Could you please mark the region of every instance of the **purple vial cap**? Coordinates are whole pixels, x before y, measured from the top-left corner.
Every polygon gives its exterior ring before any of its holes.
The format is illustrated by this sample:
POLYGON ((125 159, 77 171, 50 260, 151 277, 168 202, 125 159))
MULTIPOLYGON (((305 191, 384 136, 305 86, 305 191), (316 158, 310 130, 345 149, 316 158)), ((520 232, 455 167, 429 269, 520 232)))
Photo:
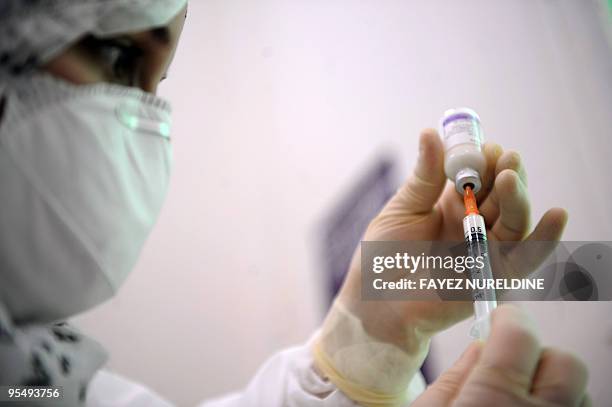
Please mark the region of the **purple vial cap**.
POLYGON ((454 109, 450 109, 445 112, 442 123, 442 126, 446 126, 450 122, 457 120, 464 119, 471 119, 476 121, 480 123, 480 119, 477 113, 473 110, 469 108, 458 108, 454 109))

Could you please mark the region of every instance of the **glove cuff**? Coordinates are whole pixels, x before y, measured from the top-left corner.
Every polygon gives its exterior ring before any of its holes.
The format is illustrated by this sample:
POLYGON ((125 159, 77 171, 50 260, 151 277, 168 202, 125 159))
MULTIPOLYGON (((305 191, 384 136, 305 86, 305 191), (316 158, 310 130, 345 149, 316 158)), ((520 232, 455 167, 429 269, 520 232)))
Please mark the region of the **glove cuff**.
POLYGON ((426 355, 429 347, 429 337, 422 337, 418 346, 414 346, 414 340, 409 352, 396 345, 379 340, 366 332, 360 319, 347 310, 340 301, 336 301, 329 313, 319 337, 315 340, 312 351, 317 369, 352 400, 366 407, 394 407, 403 405, 416 397, 415 391, 410 384, 426 355))

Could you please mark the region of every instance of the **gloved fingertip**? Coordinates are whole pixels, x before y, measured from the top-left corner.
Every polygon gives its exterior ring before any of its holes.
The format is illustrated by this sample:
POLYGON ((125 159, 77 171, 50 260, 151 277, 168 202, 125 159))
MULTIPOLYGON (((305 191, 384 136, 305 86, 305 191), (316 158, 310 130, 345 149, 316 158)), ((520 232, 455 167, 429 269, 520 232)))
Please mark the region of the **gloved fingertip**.
POLYGON ((421 133, 419 141, 419 148, 418 169, 420 173, 419 175, 424 178, 429 178, 428 174, 434 171, 439 171, 443 169, 443 155, 444 155, 442 142, 436 130, 434 129, 424 129, 421 133))

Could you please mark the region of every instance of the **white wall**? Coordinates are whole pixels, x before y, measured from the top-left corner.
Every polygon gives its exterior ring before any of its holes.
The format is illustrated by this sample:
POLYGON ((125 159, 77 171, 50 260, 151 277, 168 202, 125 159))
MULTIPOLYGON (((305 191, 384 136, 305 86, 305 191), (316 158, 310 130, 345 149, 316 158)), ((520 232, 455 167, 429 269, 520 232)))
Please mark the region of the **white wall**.
MULTIPOLYGON (((567 240, 612 240, 611 142, 612 60, 591 1, 447 1, 368 0, 301 1, 193 0, 190 5, 184 37, 162 94, 172 100, 175 108, 175 172, 167 205, 136 270, 116 299, 77 319, 83 329, 101 341, 112 353, 110 368, 148 384, 183 407, 197 400, 244 386, 261 362, 275 350, 307 339, 321 320, 321 276, 316 257, 316 224, 379 151, 395 150, 406 171, 413 166, 418 130, 435 124, 445 108, 464 104, 475 108, 483 119, 488 138, 521 152, 527 165, 535 218, 552 206, 563 206, 570 211, 567 240)), ((596 405, 612 399, 607 381, 612 370, 612 338, 611 303, 593 304, 529 304, 548 341, 574 349, 591 364, 596 405)), ((434 342, 434 362, 437 372, 452 362, 468 340, 465 323, 444 333, 434 342)))

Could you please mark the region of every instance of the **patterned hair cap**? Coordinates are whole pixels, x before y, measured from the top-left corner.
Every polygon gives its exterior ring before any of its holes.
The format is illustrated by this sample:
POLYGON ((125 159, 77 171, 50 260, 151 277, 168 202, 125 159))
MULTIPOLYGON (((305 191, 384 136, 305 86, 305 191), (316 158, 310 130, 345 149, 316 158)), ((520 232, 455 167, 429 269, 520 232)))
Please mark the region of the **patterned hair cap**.
POLYGON ((0 0, 0 74, 19 74, 47 61, 86 34, 90 34, 100 37, 111 36, 121 33, 134 32, 165 25, 185 6, 188 0, 0 0))

